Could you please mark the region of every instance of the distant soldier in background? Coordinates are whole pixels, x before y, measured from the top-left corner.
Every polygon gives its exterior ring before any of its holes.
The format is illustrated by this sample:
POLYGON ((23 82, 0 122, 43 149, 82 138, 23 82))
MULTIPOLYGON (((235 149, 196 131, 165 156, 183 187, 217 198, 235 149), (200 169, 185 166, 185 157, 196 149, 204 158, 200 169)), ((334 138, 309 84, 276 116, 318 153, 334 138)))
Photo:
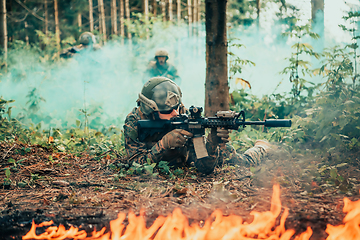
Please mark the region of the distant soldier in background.
POLYGON ((68 58, 72 57, 76 54, 82 53, 88 51, 93 51, 97 50, 101 48, 99 44, 98 45, 95 36, 95 35, 90 32, 85 32, 81 34, 79 38, 79 45, 74 46, 64 50, 60 53, 60 57, 64 58, 68 58))
POLYGON ((179 75, 178 74, 177 69, 170 63, 166 61, 169 59, 169 54, 167 50, 163 48, 161 48, 156 50, 154 59, 156 60, 154 61, 150 61, 150 62, 145 72, 143 80, 143 83, 147 82, 150 78, 155 77, 166 77, 174 81, 177 85, 181 85, 181 79, 179 75))

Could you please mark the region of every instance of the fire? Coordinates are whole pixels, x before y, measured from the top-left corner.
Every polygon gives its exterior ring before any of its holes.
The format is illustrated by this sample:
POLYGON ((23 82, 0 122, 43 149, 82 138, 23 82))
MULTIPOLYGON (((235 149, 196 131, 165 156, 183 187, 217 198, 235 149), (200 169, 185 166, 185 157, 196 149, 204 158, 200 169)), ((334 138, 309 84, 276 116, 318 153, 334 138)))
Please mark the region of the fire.
POLYGON ((355 240, 360 239, 360 200, 353 202, 347 198, 345 196, 344 201, 344 203, 343 212, 348 214, 344 217, 343 221, 346 225, 333 226, 329 224, 328 223, 326 231, 329 235, 326 240, 355 240))
MULTIPOLYGON (((67 231, 63 225, 57 227, 51 226, 53 222, 46 222, 38 225, 33 222, 31 229, 22 239, 47 239, 51 240, 70 239, 88 239, 111 240, 145 240, 149 239, 160 240, 217 240, 221 239, 226 240, 249 240, 254 239, 289 240, 294 235, 295 230, 285 230, 285 221, 288 215, 288 210, 286 207, 280 219, 280 223, 276 227, 276 220, 279 216, 281 212, 280 189, 280 185, 274 185, 270 211, 262 212, 253 211, 250 213, 254 218, 251 223, 244 222, 240 216, 232 215, 224 216, 220 210, 214 211, 208 220, 206 220, 201 228, 199 224, 193 224, 189 225, 188 219, 182 213, 180 209, 175 209, 172 214, 166 217, 158 217, 150 228, 146 228, 145 215, 143 210, 138 217, 131 211, 128 215, 128 224, 126 227, 123 223, 126 217, 125 213, 119 213, 118 218, 110 222, 110 230, 105 234, 105 227, 99 231, 95 231, 88 235, 84 230, 81 231, 77 228, 71 227, 67 231), (43 234, 36 235, 36 227, 49 226, 43 234)), ((308 240, 312 234, 312 229, 308 227, 307 231, 296 237, 295 240, 308 240)))

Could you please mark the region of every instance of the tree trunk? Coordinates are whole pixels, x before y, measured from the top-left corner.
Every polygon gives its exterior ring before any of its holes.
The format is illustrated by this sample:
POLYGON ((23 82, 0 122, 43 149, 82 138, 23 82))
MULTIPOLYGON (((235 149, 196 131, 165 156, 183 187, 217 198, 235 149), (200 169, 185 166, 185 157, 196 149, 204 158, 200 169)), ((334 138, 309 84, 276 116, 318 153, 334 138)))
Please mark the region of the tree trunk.
MULTIPOLYGON (((227 71, 227 50, 226 27, 226 8, 227 0, 205 0, 206 30, 206 70, 205 93, 205 116, 214 116, 217 111, 222 110, 229 110, 229 91, 227 71)), ((208 137, 216 144, 218 143, 218 138, 216 135, 216 129, 212 129, 208 137)))
POLYGON ((78 30, 80 32, 82 32, 82 14, 80 13, 79 12, 77 16, 78 30))
POLYGON ((169 0, 168 13, 169 17, 169 21, 172 21, 173 19, 173 4, 172 0, 169 0))
POLYGON ((94 29, 94 25, 93 12, 93 0, 89 0, 89 25, 90 31, 91 33, 94 29))
POLYGON ((55 34, 56 42, 58 50, 60 50, 60 30, 59 25, 58 8, 58 0, 54 0, 54 9, 55 25, 55 34))
POLYGON ((111 20, 112 34, 117 35, 117 7, 116 0, 111 0, 111 20))
POLYGON ((124 24, 124 0, 120 0, 120 4, 119 2, 120 8, 120 35, 122 38, 122 43, 124 38, 125 37, 124 24))
POLYGON ((197 16, 199 23, 201 20, 201 0, 198 0, 198 16, 197 16))
POLYGON ((177 19, 179 25, 181 21, 181 0, 177 0, 177 19))
POLYGON ((197 16, 198 16, 197 12, 198 10, 198 5, 197 7, 198 3, 198 2, 199 1, 195 0, 193 2, 193 22, 196 23, 198 21, 197 16))
POLYGON ((106 34, 106 30, 105 17, 105 13, 103 0, 98 0, 99 14, 100 15, 99 20, 99 26, 101 26, 101 32, 103 41, 105 42, 107 37, 106 34))
POLYGON ((261 4, 260 0, 256 0, 257 8, 257 21, 256 19, 257 26, 258 31, 260 28, 260 14, 261 4))
POLYGON ((129 32, 130 18, 130 13, 129 0, 125 0, 125 6, 126 18, 128 26, 127 27, 127 36, 129 40, 130 40, 132 36, 130 30, 129 32))
POLYGON ((166 20, 166 1, 165 0, 161 0, 161 6, 163 19, 164 23, 166 20))
POLYGON ((197 14, 198 16, 197 12, 198 10, 197 6, 198 2, 199 1, 195 0, 193 2, 193 21, 194 25, 193 30, 193 35, 196 36, 197 34, 197 29, 198 25, 197 20, 197 14))
POLYGON ((48 6, 47 1, 49 0, 44 0, 44 32, 47 37, 48 34, 48 6))
POLYGON ((193 35, 192 34, 192 13, 191 8, 192 8, 191 4, 191 0, 187 0, 188 16, 189 33, 189 36, 193 35))
POLYGON ((205 94, 205 116, 214 116, 217 111, 222 110, 229 110, 229 91, 227 71, 227 50, 226 27, 226 8, 227 0, 206 0, 205 4, 206 16, 206 71, 205 94))
POLYGON ((152 1, 153 12, 153 16, 157 16, 157 1, 155 0, 152 1))
POLYGON ((322 37, 324 37, 324 0, 311 0, 311 4, 312 10, 311 9, 312 17, 312 24, 314 31, 320 35, 322 37))
POLYGON ((0 10, 0 35, 1 33, 0 40, 0 46, 2 48, 3 60, 6 68, 7 66, 7 44, 8 40, 7 33, 7 19, 6 4, 6 0, 1 0, 0 3, 1 3, 0 10))
MULTIPOLYGON (((148 25, 148 23, 149 17, 148 19, 149 11, 149 4, 148 0, 145 0, 143 1, 144 5, 144 10, 145 24, 148 25)), ((146 28, 146 39, 149 39, 149 30, 150 29, 146 28)))

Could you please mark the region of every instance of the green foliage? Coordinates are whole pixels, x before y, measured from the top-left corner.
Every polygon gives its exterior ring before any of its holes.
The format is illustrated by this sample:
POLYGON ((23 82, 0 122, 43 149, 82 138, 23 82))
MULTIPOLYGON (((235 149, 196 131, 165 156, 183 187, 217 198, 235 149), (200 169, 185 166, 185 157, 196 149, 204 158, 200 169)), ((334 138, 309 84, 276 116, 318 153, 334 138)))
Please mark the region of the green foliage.
POLYGON ((313 88, 309 88, 308 84, 315 85, 311 82, 305 79, 306 76, 312 76, 313 72, 310 67, 311 67, 311 62, 305 57, 314 57, 319 60, 320 54, 314 51, 312 46, 310 44, 301 42, 304 38, 309 37, 313 39, 318 39, 319 35, 311 31, 311 25, 309 24, 299 26, 294 26, 292 32, 286 32, 282 35, 297 39, 299 41, 290 47, 296 51, 292 53, 291 57, 287 58, 289 62, 289 66, 286 67, 279 73, 284 74, 290 74, 289 80, 293 84, 291 92, 294 100, 298 99, 302 90, 308 90, 308 93, 312 94, 313 88))

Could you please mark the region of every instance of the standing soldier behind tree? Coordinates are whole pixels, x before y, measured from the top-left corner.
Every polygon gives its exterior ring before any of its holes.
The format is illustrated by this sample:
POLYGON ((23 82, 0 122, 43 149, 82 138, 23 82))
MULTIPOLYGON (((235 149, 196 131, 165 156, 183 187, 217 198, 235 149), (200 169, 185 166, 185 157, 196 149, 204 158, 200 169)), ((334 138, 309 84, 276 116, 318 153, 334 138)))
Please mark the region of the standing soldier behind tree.
POLYGON ((64 50, 60 53, 60 57, 64 58, 68 58, 72 57, 77 54, 86 52, 91 51, 95 51, 101 48, 99 44, 98 45, 96 39, 95 35, 90 32, 85 32, 81 34, 79 38, 79 45, 74 46, 64 50))
POLYGON ((143 83, 147 82, 150 78, 155 77, 165 77, 170 79, 174 81, 177 85, 181 85, 181 80, 180 76, 179 76, 176 68, 170 63, 166 61, 169 59, 169 54, 167 50, 163 48, 161 48, 156 50, 154 59, 156 60, 154 61, 150 61, 150 62, 145 72, 143 80, 143 83))

